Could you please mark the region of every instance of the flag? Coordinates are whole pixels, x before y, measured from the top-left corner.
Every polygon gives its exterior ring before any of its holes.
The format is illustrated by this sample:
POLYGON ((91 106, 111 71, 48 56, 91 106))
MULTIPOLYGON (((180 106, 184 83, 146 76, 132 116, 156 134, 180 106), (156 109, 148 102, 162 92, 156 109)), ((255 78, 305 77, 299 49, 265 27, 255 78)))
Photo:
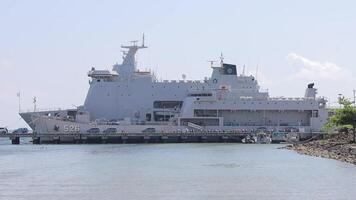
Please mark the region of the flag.
POLYGON ((17 95, 17 97, 20 97, 20 92, 18 92, 17 95))

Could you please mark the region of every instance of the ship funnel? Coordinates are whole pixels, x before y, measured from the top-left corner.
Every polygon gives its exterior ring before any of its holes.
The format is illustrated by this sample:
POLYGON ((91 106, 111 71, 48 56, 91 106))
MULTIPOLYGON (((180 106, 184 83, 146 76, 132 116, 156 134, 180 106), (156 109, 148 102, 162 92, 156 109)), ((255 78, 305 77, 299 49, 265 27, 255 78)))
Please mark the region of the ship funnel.
POLYGON ((316 98, 317 90, 318 89, 314 88, 314 83, 310 83, 309 85, 308 83, 308 86, 305 92, 305 97, 308 98, 314 98, 314 99, 316 98))

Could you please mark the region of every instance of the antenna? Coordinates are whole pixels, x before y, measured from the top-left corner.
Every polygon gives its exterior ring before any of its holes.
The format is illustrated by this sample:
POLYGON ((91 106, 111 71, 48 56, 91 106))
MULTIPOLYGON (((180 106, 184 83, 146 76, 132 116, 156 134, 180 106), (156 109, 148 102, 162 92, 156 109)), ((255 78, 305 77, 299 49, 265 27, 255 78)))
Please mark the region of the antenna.
POLYGON ((223 67, 223 61, 224 59, 222 51, 220 57, 221 67, 223 67))
POLYGON ((142 47, 146 46, 145 45, 145 34, 143 32, 142 41, 142 47))
POLYGON ((132 40, 134 41, 129 41, 134 45, 132 46, 137 46, 137 44, 138 40, 132 40))
POLYGON ((243 68, 242 75, 245 76, 245 65, 243 65, 243 68))
POLYGON ((256 67, 256 71, 255 78, 257 81, 258 73, 258 66, 259 68, 258 64, 256 67))
POLYGON ((18 100, 18 104, 19 114, 21 111, 21 93, 19 92, 17 94, 18 100))
POLYGON ((218 61, 210 60, 206 61, 209 62, 211 67, 213 67, 213 64, 218 61))
POLYGON ((186 76, 185 74, 182 74, 182 78, 185 82, 186 76))
POLYGON ((128 51, 122 50, 120 51, 124 54, 122 55, 125 56, 128 54, 128 51))
POLYGON ((36 104, 37 100, 35 95, 33 98, 34 112, 36 112, 36 104))

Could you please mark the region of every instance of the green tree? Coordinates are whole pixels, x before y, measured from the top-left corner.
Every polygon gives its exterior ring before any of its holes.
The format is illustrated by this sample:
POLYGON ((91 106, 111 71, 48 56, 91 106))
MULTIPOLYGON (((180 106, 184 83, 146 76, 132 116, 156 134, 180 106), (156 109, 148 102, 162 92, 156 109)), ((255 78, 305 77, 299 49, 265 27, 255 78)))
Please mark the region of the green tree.
POLYGON ((336 127, 340 130, 347 130, 345 131, 351 130, 353 133, 353 141, 351 142, 356 142, 356 135, 355 131, 356 127, 356 107, 352 105, 352 102, 347 99, 343 97, 339 99, 340 106, 341 104, 343 108, 335 109, 335 115, 333 115, 325 126, 326 130, 332 127, 336 127))

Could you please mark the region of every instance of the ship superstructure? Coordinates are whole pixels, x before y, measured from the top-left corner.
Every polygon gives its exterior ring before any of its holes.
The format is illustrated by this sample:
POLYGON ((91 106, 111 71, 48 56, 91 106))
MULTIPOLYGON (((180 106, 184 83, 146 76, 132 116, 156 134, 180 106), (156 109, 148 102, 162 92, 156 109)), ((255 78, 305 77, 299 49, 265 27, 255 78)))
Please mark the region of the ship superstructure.
POLYGON ((156 131, 172 132, 182 130, 217 130, 221 131, 264 129, 277 129, 293 128, 305 131, 319 131, 327 119, 326 100, 321 97, 317 97, 317 90, 312 83, 308 85, 304 97, 294 98, 279 97, 279 98, 270 97, 268 92, 261 92, 256 77, 238 73, 236 65, 225 63, 222 57, 218 66, 211 66, 212 70, 211 77, 201 81, 184 80, 174 81, 159 81, 151 71, 138 70, 135 56, 138 50, 145 48, 144 42, 139 46, 136 41, 132 45, 122 46, 125 50, 122 63, 113 65, 111 70, 99 70, 92 68, 87 74, 91 78, 89 90, 84 104, 76 109, 19 113, 34 131, 41 133, 87 132, 94 127, 101 131, 109 129, 121 132, 134 133, 152 129, 156 131))

